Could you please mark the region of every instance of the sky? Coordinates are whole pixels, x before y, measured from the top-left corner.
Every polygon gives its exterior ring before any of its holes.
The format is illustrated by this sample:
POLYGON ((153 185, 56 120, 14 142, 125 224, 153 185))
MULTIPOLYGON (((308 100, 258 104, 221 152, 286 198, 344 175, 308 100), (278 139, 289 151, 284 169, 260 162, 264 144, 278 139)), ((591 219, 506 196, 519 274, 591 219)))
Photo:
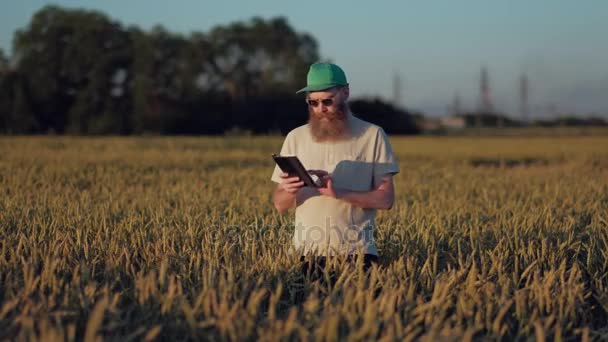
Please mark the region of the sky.
POLYGON ((380 97, 386 100, 394 100, 393 81, 397 74, 401 81, 399 105, 433 116, 446 115, 448 107, 458 95, 462 109, 475 109, 479 102, 479 78, 482 65, 488 69, 492 98, 496 109, 515 117, 519 116, 519 80, 524 72, 529 80, 529 102, 532 115, 539 118, 560 114, 595 115, 608 118, 608 0, 512 0, 358 1, 223 0, 219 1, 191 0, 172 1, 144 0, 119 1, 67 0, 53 2, 38 0, 4 1, 0 2, 0 48, 10 54, 14 31, 27 25, 33 13, 50 3, 69 8, 82 8, 99 10, 126 25, 136 25, 146 30, 159 23, 172 32, 208 31, 213 27, 258 16, 266 19, 281 16, 286 17, 295 31, 311 33, 318 41, 322 60, 331 60, 345 69, 353 97, 380 97))

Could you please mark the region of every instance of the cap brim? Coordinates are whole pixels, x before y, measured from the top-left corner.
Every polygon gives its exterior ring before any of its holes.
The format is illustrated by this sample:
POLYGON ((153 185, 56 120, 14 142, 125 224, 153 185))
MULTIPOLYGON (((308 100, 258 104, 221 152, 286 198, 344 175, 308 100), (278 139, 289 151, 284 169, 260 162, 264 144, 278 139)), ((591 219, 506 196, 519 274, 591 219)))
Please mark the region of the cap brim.
POLYGON ((339 85, 335 84, 330 84, 328 85, 313 85, 305 87, 297 91, 296 94, 300 93, 305 92, 319 91, 332 88, 339 85))

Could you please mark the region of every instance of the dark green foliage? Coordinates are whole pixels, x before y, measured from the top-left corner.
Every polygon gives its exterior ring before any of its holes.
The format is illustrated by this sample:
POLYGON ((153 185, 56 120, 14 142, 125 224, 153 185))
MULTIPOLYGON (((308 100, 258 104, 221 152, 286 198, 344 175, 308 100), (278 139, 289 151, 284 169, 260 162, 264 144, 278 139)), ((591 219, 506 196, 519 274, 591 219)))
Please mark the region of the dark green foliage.
POLYGON ((355 116, 383 127, 387 134, 415 134, 420 133, 411 114, 390 104, 384 102, 378 99, 368 100, 359 100, 351 101, 350 106, 355 116))
MULTIPOLYGON (((255 133, 286 132, 307 120, 306 106, 295 91, 304 85, 309 64, 319 60, 318 47, 315 39, 307 33, 296 32, 284 18, 254 19, 215 27, 206 33, 196 32, 185 35, 171 33, 159 25, 147 32, 135 27, 126 27, 100 12, 65 8, 50 5, 38 11, 27 26, 16 33, 11 65, 0 50, 0 133, 119 134, 220 134, 233 129, 255 133)), ((387 114, 386 106, 377 101, 366 108, 366 114, 393 133, 389 127, 400 127, 395 133, 410 133, 413 128, 407 113, 387 114)))

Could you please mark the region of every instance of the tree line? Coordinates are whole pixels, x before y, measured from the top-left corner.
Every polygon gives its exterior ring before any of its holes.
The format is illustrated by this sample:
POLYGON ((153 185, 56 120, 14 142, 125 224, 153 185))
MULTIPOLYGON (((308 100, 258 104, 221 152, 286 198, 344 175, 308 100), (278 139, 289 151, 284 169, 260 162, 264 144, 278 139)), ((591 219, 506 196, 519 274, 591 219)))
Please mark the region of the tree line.
MULTIPOLYGON (((27 26, 15 33, 11 57, 0 51, 0 133, 16 134, 222 134, 235 128, 255 133, 286 132, 306 121, 308 114, 303 98, 293 93, 305 83, 308 66, 320 59, 317 40, 309 34, 296 32, 284 17, 267 19, 257 18, 214 27, 207 32, 173 33, 158 25, 147 32, 136 26, 126 26, 97 11, 65 8, 49 5, 35 13, 27 26)), ((392 133, 415 133, 416 127, 408 112, 377 100, 361 100, 352 101, 352 107, 366 109, 366 119, 379 124, 392 133), (374 109, 382 113, 377 117, 373 116, 374 109)))

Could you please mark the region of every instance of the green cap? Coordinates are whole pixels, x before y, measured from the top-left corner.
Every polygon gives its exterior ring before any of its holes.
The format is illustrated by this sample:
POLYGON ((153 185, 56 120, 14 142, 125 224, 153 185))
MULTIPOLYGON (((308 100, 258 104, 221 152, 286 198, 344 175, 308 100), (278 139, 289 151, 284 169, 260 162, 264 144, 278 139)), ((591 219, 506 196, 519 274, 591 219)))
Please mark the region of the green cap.
POLYGON ((311 65, 307 75, 307 86, 297 91, 296 93, 316 91, 319 91, 331 88, 337 86, 346 86, 348 85, 344 71, 337 65, 329 63, 315 63, 311 65))

